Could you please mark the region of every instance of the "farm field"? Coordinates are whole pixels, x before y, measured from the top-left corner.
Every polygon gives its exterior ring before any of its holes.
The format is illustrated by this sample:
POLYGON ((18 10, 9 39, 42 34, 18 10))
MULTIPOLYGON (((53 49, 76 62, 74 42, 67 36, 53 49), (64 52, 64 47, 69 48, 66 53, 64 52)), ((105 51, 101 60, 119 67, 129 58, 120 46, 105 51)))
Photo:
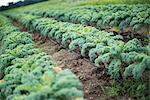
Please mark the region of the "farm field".
POLYGON ((150 92, 149 88, 150 80, 149 74, 150 66, 150 1, 145 0, 145 4, 139 0, 132 0, 128 2, 125 0, 49 0, 44 2, 30 5, 7 10, 0 12, 0 100, 149 100, 150 92))

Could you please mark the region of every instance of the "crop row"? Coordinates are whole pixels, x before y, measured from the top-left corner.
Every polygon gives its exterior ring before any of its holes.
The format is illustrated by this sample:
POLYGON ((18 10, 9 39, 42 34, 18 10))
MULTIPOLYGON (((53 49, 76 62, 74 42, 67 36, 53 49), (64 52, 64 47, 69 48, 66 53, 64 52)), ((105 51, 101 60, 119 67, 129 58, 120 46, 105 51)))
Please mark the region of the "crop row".
POLYGON ((30 11, 26 11, 25 13, 41 16, 53 18, 66 22, 79 23, 83 25, 88 25, 93 26, 101 30, 109 30, 114 31, 119 33, 122 32, 130 32, 145 33, 149 33, 150 31, 150 5, 102 5, 98 6, 88 6, 76 7, 69 9, 61 10, 63 9, 59 9, 41 10, 38 9, 30 11))
POLYGON ((135 39, 137 38, 131 40, 126 43, 122 41, 122 36, 118 35, 114 35, 113 33, 109 33, 104 31, 100 31, 95 28, 88 26, 87 27, 77 24, 73 24, 65 22, 59 22, 53 19, 47 18, 40 18, 39 16, 35 16, 24 14, 7 14, 7 17, 8 16, 14 20, 16 20, 23 24, 26 27, 34 31, 35 31, 39 32, 42 36, 46 37, 51 38, 62 44, 64 47, 68 47, 71 51, 76 51, 80 52, 83 57, 89 57, 91 62, 92 62, 99 67, 103 65, 108 69, 108 72, 111 77, 112 78, 117 79, 121 76, 125 78, 130 77, 134 77, 132 78, 139 79, 142 75, 142 74, 145 70, 149 70, 150 68, 149 63, 150 65, 150 45, 143 47, 138 39, 135 39))
POLYGON ((0 39, 2 43, 0 51, 0 99, 3 100, 56 100, 73 100, 79 98, 83 99, 82 85, 77 77, 69 70, 68 69, 62 70, 58 67, 53 66, 53 63, 49 55, 48 55, 37 48, 35 48, 34 43, 30 34, 26 32, 20 32, 19 29, 13 26, 11 21, 10 21, 5 17, 1 15, 0 16, 0 39))

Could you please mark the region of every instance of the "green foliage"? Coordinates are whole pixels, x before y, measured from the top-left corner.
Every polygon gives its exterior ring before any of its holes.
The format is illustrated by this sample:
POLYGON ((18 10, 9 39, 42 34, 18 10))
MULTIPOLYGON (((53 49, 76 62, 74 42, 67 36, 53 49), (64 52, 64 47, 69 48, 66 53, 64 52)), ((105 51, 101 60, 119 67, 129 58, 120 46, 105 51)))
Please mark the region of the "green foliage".
POLYGON ((83 4, 81 2, 81 5, 86 5, 88 4, 93 5, 106 4, 149 4, 150 2, 150 1, 146 0, 143 1, 139 0, 88 0, 88 1, 83 3, 83 4))
POLYGON ((135 99, 133 98, 137 98, 143 100, 147 100, 148 98, 148 96, 147 91, 148 91, 147 87, 148 83, 144 80, 125 80, 121 83, 118 83, 114 81, 113 81, 109 87, 105 89, 106 91, 106 95, 107 95, 111 97, 115 97, 121 95, 121 96, 128 95, 129 97, 135 99))
POLYGON ((15 48, 11 50, 10 49, 6 49, 4 54, 0 55, 1 59, 0 61, 1 63, 0 70, 1 68, 1 72, 2 74, 4 70, 10 65, 11 65, 12 60, 13 60, 17 58, 23 58, 30 55, 39 53, 41 51, 39 49, 35 49, 33 45, 31 44, 27 44, 25 45, 20 45, 15 48))
POLYGON ((119 71, 120 71, 122 64, 121 66, 121 61, 118 59, 113 59, 110 63, 108 68, 108 72, 111 76, 111 78, 119 78, 120 74, 119 76, 119 71))
POLYGON ((66 47, 70 44, 71 40, 75 39, 73 38, 77 36, 76 35, 75 33, 66 33, 64 34, 63 34, 62 38, 62 42, 60 43, 62 43, 64 47, 66 47))
POLYGON ((97 49, 93 48, 89 51, 89 55, 88 56, 90 57, 90 61, 94 63, 94 62, 97 57, 96 50, 97 49))
MULTIPOLYGON (((147 66, 149 63, 149 50, 147 46, 146 47, 142 46, 141 42, 137 39, 136 38, 131 40, 126 43, 123 41, 123 37, 120 35, 114 35, 113 33, 109 33, 104 31, 100 31, 92 27, 88 26, 83 26, 78 24, 74 24, 65 22, 60 22, 51 18, 45 18, 31 17, 34 15, 24 14, 20 14, 15 16, 15 18, 13 14, 6 14, 10 17, 14 19, 17 19, 21 17, 22 20, 26 20, 26 22, 30 21, 31 23, 29 27, 32 27, 32 30, 37 31, 42 35, 42 36, 51 38, 62 44, 65 47, 69 47, 69 49, 73 51, 77 50, 81 51, 81 55, 84 57, 89 57, 91 61, 95 63, 95 65, 99 66, 102 64, 109 65, 108 67, 106 66, 104 67, 108 68, 108 72, 113 79, 117 79, 121 76, 120 75, 126 78, 130 76, 131 76, 136 79, 139 79, 142 75, 145 70, 150 68, 147 66), (132 71, 128 71, 128 65, 130 70, 130 65, 134 64, 134 63, 138 64, 138 67, 133 69, 132 71), (29 16, 34 19, 29 20, 24 17, 25 16, 29 16), (126 74, 120 73, 120 70, 124 72, 129 74, 126 74)), ((118 11, 117 13, 112 16, 110 16, 106 18, 106 22, 102 22, 104 23, 102 24, 109 25, 109 21, 113 19, 118 20, 126 19, 128 25, 131 19, 128 19, 129 14, 123 13, 123 15, 121 15, 122 11, 117 10, 121 10, 125 11, 128 9, 124 9, 128 6, 126 5, 125 5, 120 8, 119 4, 118 6, 111 5, 110 8, 106 6, 105 10, 106 9, 114 9, 113 13, 114 12, 118 11), (116 15, 118 15, 119 16, 115 18, 116 15)), ((57 13, 55 10, 51 13, 47 15, 52 15, 53 17, 60 13, 60 9, 57 13)), ((37 15, 41 13, 43 14, 42 12, 36 13, 32 12, 31 14, 37 15)), ((104 9, 102 5, 102 8, 94 8, 97 9, 104 9)), ((83 7, 82 9, 84 9, 88 9, 83 7)), ((61 13, 61 16, 65 15, 61 13)), ((81 9, 82 8, 75 8, 77 9, 81 9)), ((100 18, 98 17, 94 18, 97 20, 96 18, 100 18)))
POLYGON ((83 44, 81 51, 81 55, 84 56, 85 56, 89 53, 86 52, 89 52, 91 48, 94 48, 95 46, 95 44, 93 43, 87 43, 83 44))
POLYGON ((131 63, 135 61, 135 57, 136 57, 138 53, 134 52, 130 52, 128 53, 122 53, 121 56, 123 61, 127 63, 131 63))
POLYGON ((142 49, 143 51, 143 49, 139 40, 135 38, 136 39, 133 39, 127 42, 124 47, 124 52, 128 52, 135 51, 140 52, 142 49))
POLYGON ((31 35, 28 34, 24 32, 25 33, 21 32, 15 32, 11 33, 2 40, 3 47, 5 48, 12 49, 21 44, 28 44, 32 43, 31 35))
POLYGON ((107 53, 103 55, 98 57, 95 61, 95 64, 99 66, 100 63, 109 63, 112 57, 111 53, 107 53))
POLYGON ((144 71, 149 65, 150 58, 148 57, 144 57, 140 63, 134 63, 130 65, 125 69, 124 74, 125 77, 132 76, 132 74, 135 79, 139 79, 142 75, 142 74, 144 71))
MULTIPOLYGON (((59 99, 63 100, 79 98, 83 98, 82 85, 79 80, 70 70, 66 69, 67 70, 62 70, 59 74, 56 70, 53 65, 52 61, 49 55, 34 47, 31 35, 28 34, 30 33, 23 32, 19 32, 17 28, 13 27, 10 22, 7 28, 7 24, 6 26, 0 26, 0 33, 2 33, 2 48, 1 50, 2 52, 0 56, 0 79, 4 80, 0 84, 0 98, 1 100, 5 99, 10 100, 42 100, 40 99, 46 100, 50 99, 51 100, 59 100, 59 99), (6 30, 10 28, 10 32, 6 30)), ((23 23, 27 26, 25 27, 30 27, 31 21, 34 17, 30 16, 32 17, 26 17, 23 21, 23 23), (30 24, 26 21, 30 19, 30 24)), ((20 17, 19 15, 16 15, 15 18, 20 17)), ((40 31, 44 27, 39 27, 40 31)), ((3 22, 5 25, 5 21, 7 22, 8 19, 3 22)))
MULTIPOLYGON (((115 5, 107 3, 109 4, 105 5, 101 5, 93 6, 89 5, 74 7, 70 9, 66 9, 62 10, 56 9, 48 10, 46 11, 42 9, 42 10, 28 11, 24 12, 26 13, 39 16, 48 17, 67 22, 78 23, 82 24, 83 25, 87 25, 94 26, 99 29, 106 29, 110 28, 112 29, 116 28, 118 29, 113 31, 118 32, 124 32, 128 30, 129 28, 132 29, 128 31, 137 32, 143 32, 142 30, 143 26, 145 29, 144 33, 148 33, 148 29, 150 24, 148 18, 149 20, 149 4, 138 4, 134 5, 120 4, 115 5)), ((136 1, 140 2, 137 0, 136 0, 136 1)), ((123 1, 124 2, 127 0, 123 1)))
POLYGON ((72 50, 76 50, 78 48, 82 49, 80 48, 84 45, 85 41, 83 38, 78 38, 74 40, 69 44, 69 49, 72 50))
POLYGON ((110 97, 113 97, 118 96, 120 91, 120 87, 118 86, 114 86, 116 87, 107 87, 109 88, 105 90, 107 91, 106 94, 107 95, 110 97))
POLYGON ((9 34, 14 31, 18 31, 19 29, 13 26, 9 26, 11 25, 7 26, 8 27, 4 26, 0 27, 0 33, 1 35, 0 40, 2 40, 2 38, 3 38, 9 34))
MULTIPOLYGON (((138 39, 134 39, 124 42, 122 35, 117 35, 111 32, 101 31, 99 30, 109 30, 118 33, 126 32, 147 33, 149 32, 149 4, 141 5, 128 5, 114 5, 80 6, 67 9, 52 9, 44 10, 40 8, 22 13, 13 13, 15 14, 7 13, 6 15, 14 20, 17 20, 30 30, 38 32, 42 36, 46 37, 51 38, 62 44, 64 47, 68 47, 72 51, 78 50, 81 51, 81 55, 85 57, 89 57, 91 62, 92 62, 99 67, 102 63, 105 67, 112 79, 118 80, 121 84, 121 85, 110 87, 108 93, 109 96, 114 96, 122 94, 127 94, 127 90, 131 97, 141 97, 145 99, 144 93, 146 89, 146 85, 142 83, 135 83, 142 78, 145 71, 149 71, 150 57, 150 51, 149 46, 143 46, 138 39), (130 80, 131 78, 131 83, 125 83, 126 79, 130 80), (48 18, 40 18, 42 17, 50 17, 48 18)), ((3 72, 2 73, 7 84, 2 85, 3 90, 1 95, 10 99, 12 98, 17 99, 44 99, 46 100, 48 98, 53 100, 62 99, 62 100, 73 99, 77 96, 82 97, 81 84, 74 76, 70 71, 63 71, 57 75, 54 69, 50 59, 45 54, 40 51, 33 48, 31 49, 24 50, 24 48, 29 48, 25 46, 21 47, 21 45, 27 40, 16 39, 16 37, 11 34, 19 30, 14 28, 9 23, 6 23, 7 28, 0 23, 0 27, 1 39, 9 39, 5 40, 6 46, 2 50, 2 67, 0 67, 3 72), (23 43, 19 42, 19 44, 14 44, 9 41, 11 41, 10 37, 13 37, 16 41, 14 43, 21 40, 23 42, 23 43), (12 51, 6 50, 5 49, 10 44, 12 51), (67 76, 61 73, 68 73, 67 76), (12 36, 7 36, 8 34, 12 35, 12 36), (29 59, 35 59, 33 60, 27 60, 29 59), (11 78, 11 82, 9 81, 11 78)), ((25 42, 26 45, 33 44, 31 43, 25 42)), ((19 33, 16 35, 19 36, 19 33)))
POLYGON ((56 97, 59 97, 65 100, 68 98, 69 99, 73 99, 77 96, 78 97, 82 97, 83 93, 77 89, 81 89, 82 84, 81 86, 81 84, 75 75, 73 75, 69 70, 65 70, 63 71, 57 76, 56 77, 56 81, 53 86, 52 89, 55 94, 56 97))

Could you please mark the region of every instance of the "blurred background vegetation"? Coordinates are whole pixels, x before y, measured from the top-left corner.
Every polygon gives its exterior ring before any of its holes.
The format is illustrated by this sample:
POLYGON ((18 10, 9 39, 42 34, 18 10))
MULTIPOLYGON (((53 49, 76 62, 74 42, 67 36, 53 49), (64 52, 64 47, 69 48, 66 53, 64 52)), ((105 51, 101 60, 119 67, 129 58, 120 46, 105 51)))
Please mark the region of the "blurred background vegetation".
POLYGON ((150 0, 85 0, 87 1, 83 4, 90 4, 94 5, 101 4, 150 4, 150 0))
POLYGON ((150 4, 150 0, 54 0, 48 0, 52 2, 57 2, 58 3, 58 1, 60 2, 59 3, 62 2, 62 3, 67 2, 75 2, 73 3, 81 2, 79 3, 83 2, 83 4, 90 4, 94 5, 101 4, 150 4))

